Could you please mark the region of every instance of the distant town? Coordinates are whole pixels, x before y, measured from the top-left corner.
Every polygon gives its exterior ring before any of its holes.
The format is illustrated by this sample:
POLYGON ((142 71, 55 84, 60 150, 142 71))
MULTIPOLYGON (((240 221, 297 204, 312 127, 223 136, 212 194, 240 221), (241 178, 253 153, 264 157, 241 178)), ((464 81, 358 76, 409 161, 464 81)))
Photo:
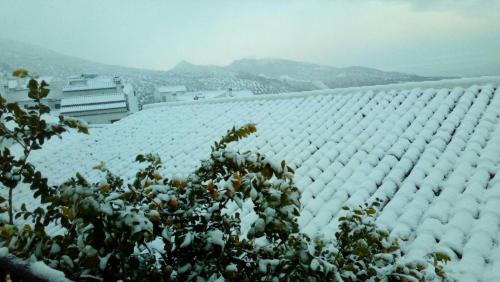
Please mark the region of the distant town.
MULTIPOLYGON (((113 123, 129 115, 141 110, 142 106, 139 102, 136 92, 132 84, 126 82, 119 76, 110 77, 92 73, 85 73, 77 75, 69 76, 63 87, 55 88, 50 86, 53 77, 47 76, 39 76, 35 78, 38 82, 44 81, 49 84, 50 94, 41 102, 49 106, 53 115, 60 115, 77 118, 94 125, 113 123)), ((154 93, 154 103, 186 102, 199 100, 253 96, 253 92, 249 90, 238 90, 234 91, 230 88, 222 90, 196 91, 190 91, 183 85, 165 85, 156 87, 154 93)), ((15 77, 9 74, 0 73, 0 94, 9 102, 16 102, 26 109, 34 105, 34 101, 28 97, 28 83, 31 78, 26 78, 15 77)))

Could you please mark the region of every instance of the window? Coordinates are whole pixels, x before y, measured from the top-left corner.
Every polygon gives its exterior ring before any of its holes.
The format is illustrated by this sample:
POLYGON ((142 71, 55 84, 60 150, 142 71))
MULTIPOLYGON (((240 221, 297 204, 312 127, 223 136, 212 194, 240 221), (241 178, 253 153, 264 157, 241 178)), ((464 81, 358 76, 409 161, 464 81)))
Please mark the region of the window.
POLYGON ((55 109, 60 109, 60 104, 56 103, 55 105, 55 109))

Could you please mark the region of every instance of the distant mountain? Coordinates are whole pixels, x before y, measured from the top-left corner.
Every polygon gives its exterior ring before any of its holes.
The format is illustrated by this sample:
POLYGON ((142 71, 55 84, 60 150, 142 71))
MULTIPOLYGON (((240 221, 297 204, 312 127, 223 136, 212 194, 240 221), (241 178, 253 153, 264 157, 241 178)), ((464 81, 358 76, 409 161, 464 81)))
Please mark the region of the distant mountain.
POLYGON ((141 104, 152 102, 153 93, 156 86, 185 85, 189 91, 208 90, 222 90, 230 88, 237 90, 250 90, 256 94, 280 93, 285 92, 318 89, 318 87, 309 83, 287 83, 277 79, 265 78, 249 75, 238 75, 229 71, 224 71, 224 67, 194 65, 187 62, 181 62, 175 67, 175 71, 159 71, 108 65, 65 55, 37 46, 0 38, 0 72, 10 73, 17 68, 24 68, 44 76, 53 76, 52 87, 53 91, 61 89, 67 77, 86 72, 109 76, 119 75, 132 84, 139 95, 141 104))
POLYGON ((64 80, 70 75, 86 72, 97 72, 105 74, 126 73, 133 73, 139 71, 155 72, 156 71, 143 70, 102 64, 79 58, 64 55, 54 51, 37 46, 0 38, 0 71, 8 72, 16 68, 26 68, 32 72, 36 72, 42 75, 50 75, 59 80, 64 80))
POLYGON ((118 75, 133 84, 143 104, 151 102, 154 89, 158 86, 179 85, 184 85, 191 91, 206 90, 219 90, 231 88, 235 90, 250 90, 257 94, 279 93, 311 90, 329 88, 382 84, 410 81, 435 80, 439 78, 425 77, 400 73, 386 72, 374 69, 361 67, 338 68, 280 59, 243 59, 235 61, 227 66, 197 65, 182 61, 169 71, 159 71, 124 67, 103 64, 61 54, 41 47, 0 38, 0 72, 8 73, 17 68, 25 68, 40 75, 53 77, 52 89, 61 89, 67 77, 73 75, 87 72, 110 76, 118 75))
POLYGON ((61 54, 57 52, 37 46, 0 38, 0 71, 9 74, 15 69, 20 68, 24 68, 33 73, 45 76, 53 76, 51 91, 56 91, 62 88, 68 76, 84 73, 96 73, 106 76, 113 76, 117 75, 121 76, 133 84, 139 93, 138 94, 152 92, 156 83, 163 83, 163 78, 166 72, 130 68, 103 64, 61 54))
POLYGON ((176 65, 171 71, 173 73, 181 74, 200 73, 215 73, 224 72, 224 68, 219 66, 207 65, 197 65, 190 63, 186 61, 182 61, 176 65))
POLYGON ((416 75, 394 72, 386 72, 372 68, 362 67, 354 67, 338 68, 334 67, 280 59, 241 59, 235 61, 229 65, 224 67, 208 66, 199 66, 183 62, 169 71, 172 73, 184 73, 189 72, 193 75, 204 73, 220 73, 231 74, 241 77, 258 76, 262 78, 275 79, 289 83, 293 82, 297 83, 300 82, 305 85, 308 81, 310 85, 323 85, 330 88, 384 84, 413 81, 436 80, 441 78, 431 77, 425 77, 416 75))

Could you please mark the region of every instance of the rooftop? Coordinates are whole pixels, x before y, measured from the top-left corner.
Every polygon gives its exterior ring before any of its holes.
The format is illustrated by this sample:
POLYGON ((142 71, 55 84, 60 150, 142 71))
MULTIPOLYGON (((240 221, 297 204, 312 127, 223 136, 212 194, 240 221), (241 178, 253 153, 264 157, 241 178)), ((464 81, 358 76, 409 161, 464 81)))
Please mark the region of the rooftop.
POLYGON ((86 95, 70 97, 65 97, 61 99, 61 106, 63 107, 75 105, 92 104, 104 103, 115 102, 123 102, 126 100, 124 94, 122 93, 117 93, 113 94, 93 95, 86 95))
POLYGON ((80 105, 61 107, 60 112, 62 115, 67 114, 74 113, 91 111, 100 110, 104 110, 119 109, 123 111, 127 111, 127 107, 126 102, 111 102, 113 103, 95 104, 90 104, 80 105))
MULTIPOLYGON (((177 101, 185 101, 183 102, 205 99, 215 99, 237 97, 246 97, 254 95, 252 91, 246 90, 235 90, 231 91, 225 90, 218 90, 214 91, 197 91, 187 92, 183 95, 176 97, 177 101)), ((163 102, 166 103, 172 103, 170 102, 163 102)))
POLYGON ((62 88, 63 92, 82 91, 87 90, 108 89, 112 88, 116 88, 116 82, 114 78, 107 78, 99 77, 95 75, 87 75, 83 74, 83 75, 75 77, 70 77, 67 85, 62 88))
MULTIPOLYGON (((257 150, 277 161, 284 160, 296 168, 295 182, 302 192, 302 211, 298 222, 305 233, 333 236, 342 205, 359 205, 378 197, 384 199, 383 208, 377 219, 378 223, 405 240, 402 247, 408 257, 420 257, 434 251, 443 251, 450 256, 449 270, 463 281, 500 281, 500 187, 500 77, 479 78, 370 87, 364 87, 285 94, 171 103, 167 106, 154 104, 141 111, 104 128, 92 128, 90 135, 65 134, 63 139, 51 139, 43 150, 35 152, 32 161, 42 170, 52 183, 60 183, 79 171, 94 181, 100 177, 91 167, 103 161, 110 170, 131 180, 140 165, 132 161, 138 153, 159 153, 164 163, 164 175, 186 176, 210 153, 210 145, 232 127, 250 123, 256 123, 257 133, 234 145, 241 150, 257 150)), ((17 189, 16 193, 29 197, 29 189, 17 189)), ((243 220, 249 219, 248 213, 242 213, 243 220)))
POLYGON ((160 93, 181 92, 186 92, 187 90, 188 89, 184 86, 182 85, 178 85, 176 86, 167 86, 157 87, 156 91, 160 93))
POLYGON ((97 110, 119 109, 122 108, 125 110, 127 109, 126 99, 123 93, 118 93, 114 94, 94 95, 86 95, 71 97, 65 97, 61 99, 61 106, 60 113, 64 114, 97 110))

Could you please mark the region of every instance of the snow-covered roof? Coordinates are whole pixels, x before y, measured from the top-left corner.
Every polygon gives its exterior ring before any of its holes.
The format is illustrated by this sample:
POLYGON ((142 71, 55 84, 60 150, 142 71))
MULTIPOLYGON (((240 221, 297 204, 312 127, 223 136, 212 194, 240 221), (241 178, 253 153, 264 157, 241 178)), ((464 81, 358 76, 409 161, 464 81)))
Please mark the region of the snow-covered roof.
POLYGON ((79 112, 99 110, 118 109, 122 108, 126 110, 127 108, 125 95, 122 93, 114 93, 116 94, 94 95, 84 95, 72 97, 65 97, 61 99, 61 106, 60 113, 65 114, 79 112))
POLYGON ((180 92, 184 92, 188 90, 187 89, 184 85, 178 85, 176 86, 165 86, 157 87, 156 90, 157 92, 162 93, 180 92))
MULTIPOLYGON (((243 97, 252 96, 254 92, 247 90, 235 90, 231 91, 225 90, 217 90, 211 91, 204 90, 200 91, 195 91, 187 92, 181 96, 176 97, 176 101, 185 101, 183 102, 205 99, 224 98, 239 97, 243 97)), ((165 103, 172 103, 170 102, 162 102, 165 103)))
POLYGON ((61 106, 63 107, 76 105, 91 104, 107 103, 114 102, 122 102, 126 100, 123 93, 116 93, 114 94, 92 95, 85 95, 70 97, 65 97, 61 99, 61 106))
MULTIPOLYGON (((336 230, 338 213, 343 205, 358 205, 378 197, 386 200, 376 222, 406 240, 401 245, 408 257, 420 257, 434 251, 444 251, 452 258, 448 269, 465 281, 500 281, 500 77, 486 78, 318 91, 302 93, 171 103, 167 106, 154 105, 104 128, 93 128, 90 135, 66 134, 63 139, 51 139, 43 150, 35 152, 31 159, 53 183, 60 183, 79 171, 96 181, 98 173, 90 168, 102 161, 112 171, 131 180, 140 165, 132 161, 138 153, 158 153, 164 162, 164 174, 169 175, 187 175, 210 153, 210 145, 232 127, 250 123, 256 123, 258 133, 237 143, 236 148, 257 150, 277 161, 285 160, 296 168, 295 181, 302 193, 302 209, 299 221, 302 230, 310 234, 321 233, 331 238, 336 230)), ((16 189, 16 193, 29 193, 29 189, 16 189)))
POLYGON ((88 90, 107 89, 114 88, 116 87, 116 83, 110 78, 81 78, 83 79, 74 80, 70 80, 67 85, 63 87, 63 91, 65 92, 80 91, 88 90))
POLYGON ((111 103, 95 104, 77 105, 73 106, 61 107, 60 112, 62 114, 66 114, 80 112, 92 111, 99 110, 120 109, 124 111, 128 111, 127 110, 126 102, 115 102, 111 103))

